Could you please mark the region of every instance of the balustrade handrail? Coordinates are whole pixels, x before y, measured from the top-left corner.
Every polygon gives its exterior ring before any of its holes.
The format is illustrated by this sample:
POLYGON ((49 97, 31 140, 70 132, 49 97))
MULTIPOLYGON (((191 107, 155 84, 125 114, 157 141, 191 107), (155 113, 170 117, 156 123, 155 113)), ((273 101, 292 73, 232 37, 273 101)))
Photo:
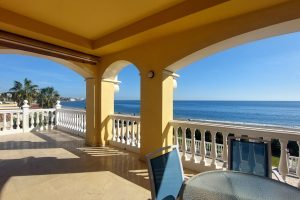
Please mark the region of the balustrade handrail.
POLYGON ((29 112, 47 112, 52 111, 50 112, 57 110, 54 108, 40 108, 36 109, 30 109, 29 112))
POLYGON ((140 121, 140 116, 129 115, 119 114, 113 114, 109 116, 112 118, 117 118, 121 120, 132 120, 138 122, 140 121))
POLYGON ((61 108, 57 110, 60 112, 65 112, 80 113, 86 113, 86 110, 82 109, 72 108, 61 108))
POLYGON ((24 111, 21 109, 14 109, 12 110, 0 110, 0 114, 4 114, 15 113, 20 113, 24 111))
POLYGON ((183 121, 177 120, 173 120, 168 123, 173 126, 182 126, 195 129, 209 130, 215 132, 235 133, 239 133, 244 134, 250 136, 256 137, 259 135, 263 135, 264 137, 271 138, 294 140, 299 140, 300 138, 300 130, 294 129, 296 130, 294 130, 287 128, 275 127, 269 128, 253 126, 245 125, 226 124, 210 122, 183 121), (200 129, 198 128, 201 127, 200 129))
MULTIPOLYGON (((168 123, 174 130, 174 143, 179 145, 179 147, 182 152, 182 156, 183 164, 191 168, 196 170, 207 165, 207 161, 206 157, 208 154, 211 159, 209 167, 216 169, 217 165, 215 160, 219 157, 223 163, 223 167, 227 166, 228 153, 227 140, 229 134, 233 134, 238 137, 245 136, 251 138, 261 138, 265 140, 279 139, 280 149, 280 159, 278 169, 284 181, 287 175, 291 169, 300 177, 300 157, 289 156, 287 146, 289 141, 296 141, 300 148, 300 130, 290 128, 286 128, 271 126, 269 127, 233 124, 227 123, 192 121, 187 121, 173 120, 168 123), (217 144, 217 133, 221 134, 223 138, 223 144, 217 144), (211 134, 211 143, 206 141, 206 137, 205 134, 208 130, 211 134), (201 134, 201 139, 196 141, 196 135, 198 129, 201 134), (187 138, 187 129, 190 129, 191 138, 187 138), (202 159, 196 162, 196 154, 202 159), (181 136, 178 134, 181 128, 181 136)), ((299 185, 300 187, 300 180, 299 185)))

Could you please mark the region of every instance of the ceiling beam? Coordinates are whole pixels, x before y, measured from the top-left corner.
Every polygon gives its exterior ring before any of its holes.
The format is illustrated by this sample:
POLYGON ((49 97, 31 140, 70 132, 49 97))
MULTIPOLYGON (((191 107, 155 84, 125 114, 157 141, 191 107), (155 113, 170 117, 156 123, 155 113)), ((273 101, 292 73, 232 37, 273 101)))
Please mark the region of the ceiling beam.
POLYGON ((93 48, 92 47, 92 42, 89 40, 81 36, 65 31, 61 29, 44 23, 30 18, 16 13, 2 8, 0 6, 0 22, 2 29, 10 32, 14 32, 15 34, 14 30, 20 30, 22 34, 22 35, 26 36, 29 30, 31 33, 43 35, 43 37, 49 37, 53 40, 57 40, 62 41, 65 43, 74 44, 72 45, 80 46, 89 49, 93 48))
POLYGON ((83 63, 88 63, 93 65, 97 64, 100 60, 100 57, 88 54, 66 48, 48 43, 29 38, 0 30, 0 46, 15 49, 31 52, 40 54, 64 59, 83 63))
POLYGON ((134 23, 104 36, 99 38, 93 42, 93 49, 97 49, 103 47, 107 45, 135 35, 148 30, 170 22, 200 11, 217 5, 226 2, 230 0, 188 0, 181 3, 164 10, 134 23))

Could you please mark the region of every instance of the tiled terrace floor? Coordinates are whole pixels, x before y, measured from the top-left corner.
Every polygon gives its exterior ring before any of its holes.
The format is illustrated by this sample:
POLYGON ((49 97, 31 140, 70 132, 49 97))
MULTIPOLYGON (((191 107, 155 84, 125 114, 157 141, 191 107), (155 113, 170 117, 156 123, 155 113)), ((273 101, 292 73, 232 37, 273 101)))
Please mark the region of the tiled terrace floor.
MULTIPOLYGON (((124 151, 111 147, 84 147, 84 140, 59 131, 50 131, 52 132, 32 133, 5 135, 0 137, 0 200, 33 200, 62 199, 79 200, 83 199, 88 200, 92 199, 103 200, 121 200, 123 199, 136 200, 150 199, 149 182, 145 163, 138 160, 138 155, 124 151)), ((296 185, 298 179, 289 177, 290 184, 296 185)), ((195 174, 190 171, 185 171, 187 176, 195 174)))
POLYGON ((21 200, 25 199, 32 200, 62 199, 67 200, 86 199, 109 200, 118 199, 128 199, 132 200, 137 199, 141 200, 150 198, 149 186, 146 167, 144 163, 140 162, 137 155, 113 148, 109 147, 103 148, 99 148, 84 147, 84 143, 83 139, 77 138, 61 132, 53 131, 50 133, 29 133, 0 136, 0 200, 6 200, 10 199, 17 200, 21 200))

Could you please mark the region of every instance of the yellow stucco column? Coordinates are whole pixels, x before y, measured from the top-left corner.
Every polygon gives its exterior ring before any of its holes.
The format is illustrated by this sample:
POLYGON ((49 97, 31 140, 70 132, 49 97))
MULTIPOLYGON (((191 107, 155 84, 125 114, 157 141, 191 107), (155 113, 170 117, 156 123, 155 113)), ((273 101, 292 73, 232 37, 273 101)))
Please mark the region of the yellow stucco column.
POLYGON ((169 121, 173 119, 173 95, 174 77, 172 72, 162 70, 158 71, 154 71, 154 77, 150 78, 146 74, 141 73, 141 150, 140 148, 141 156, 142 160, 146 154, 155 150, 161 147, 171 145, 173 144, 172 138, 173 136, 173 132, 169 125, 169 121))
POLYGON ((101 80, 100 91, 100 111, 101 109, 100 116, 101 126, 100 145, 102 146, 106 146, 111 138, 112 138, 112 120, 110 119, 110 115, 114 114, 114 97, 115 85, 118 84, 118 81, 107 79, 103 79, 101 80))
POLYGON ((91 146, 98 146, 99 144, 100 128, 100 123, 99 118, 100 114, 99 103, 100 105, 99 96, 99 81, 94 78, 86 78, 86 145, 91 146))

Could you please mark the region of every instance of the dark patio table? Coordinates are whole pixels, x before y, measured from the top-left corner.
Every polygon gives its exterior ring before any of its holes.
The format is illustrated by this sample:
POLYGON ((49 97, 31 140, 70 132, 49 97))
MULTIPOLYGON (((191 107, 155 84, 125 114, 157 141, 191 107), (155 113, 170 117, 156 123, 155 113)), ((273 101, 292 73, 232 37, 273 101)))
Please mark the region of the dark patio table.
POLYGON ((184 189, 182 195, 182 200, 227 200, 231 199, 242 200, 277 200, 281 199, 286 200, 300 200, 300 189, 297 188, 284 183, 267 178, 262 177, 238 172, 228 171, 212 171, 199 174, 193 177, 185 183, 184 189))

